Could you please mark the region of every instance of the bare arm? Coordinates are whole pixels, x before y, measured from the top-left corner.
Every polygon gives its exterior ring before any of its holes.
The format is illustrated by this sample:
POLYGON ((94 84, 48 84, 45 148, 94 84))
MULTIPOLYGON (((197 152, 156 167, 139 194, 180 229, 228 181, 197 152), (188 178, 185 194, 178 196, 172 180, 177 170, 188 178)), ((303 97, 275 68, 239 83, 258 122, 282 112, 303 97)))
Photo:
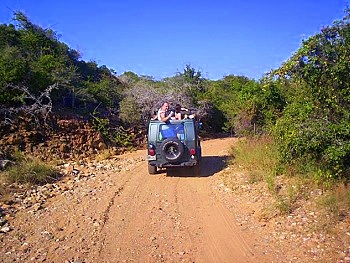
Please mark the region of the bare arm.
POLYGON ((165 122, 170 119, 173 115, 173 114, 172 110, 171 112, 167 117, 165 113, 166 112, 161 112, 160 115, 161 121, 165 122))

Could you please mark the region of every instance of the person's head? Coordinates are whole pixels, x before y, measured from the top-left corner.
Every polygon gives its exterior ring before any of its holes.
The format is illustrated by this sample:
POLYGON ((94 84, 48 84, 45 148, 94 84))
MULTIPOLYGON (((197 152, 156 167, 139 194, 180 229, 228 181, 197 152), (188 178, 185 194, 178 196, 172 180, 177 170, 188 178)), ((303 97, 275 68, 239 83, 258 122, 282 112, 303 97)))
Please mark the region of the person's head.
POLYGON ((163 103, 161 108, 163 109, 161 110, 167 111, 169 107, 169 106, 168 102, 165 102, 163 103))
POLYGON ((176 104, 175 109, 176 114, 177 113, 181 112, 181 105, 180 104, 176 104))

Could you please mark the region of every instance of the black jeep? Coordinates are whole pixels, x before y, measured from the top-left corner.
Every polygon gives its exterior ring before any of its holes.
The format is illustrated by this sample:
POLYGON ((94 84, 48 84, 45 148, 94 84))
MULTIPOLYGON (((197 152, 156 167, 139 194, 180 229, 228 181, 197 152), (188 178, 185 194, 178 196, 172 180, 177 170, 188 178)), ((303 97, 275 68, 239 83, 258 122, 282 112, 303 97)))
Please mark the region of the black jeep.
POLYGON ((199 127, 197 123, 194 119, 186 119, 184 120, 171 120, 167 122, 155 121, 150 121, 148 131, 148 141, 147 150, 148 168, 149 174, 156 174, 158 168, 181 167, 190 167, 194 174, 198 176, 200 175, 201 160, 201 148, 198 133, 199 127))

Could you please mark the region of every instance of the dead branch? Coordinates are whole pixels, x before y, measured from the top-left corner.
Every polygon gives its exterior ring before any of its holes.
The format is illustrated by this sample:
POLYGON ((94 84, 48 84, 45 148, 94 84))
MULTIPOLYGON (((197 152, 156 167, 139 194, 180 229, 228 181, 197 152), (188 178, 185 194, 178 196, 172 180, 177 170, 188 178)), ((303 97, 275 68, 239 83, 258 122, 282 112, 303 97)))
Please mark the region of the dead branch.
POLYGON ((30 92, 28 87, 24 86, 14 85, 8 85, 7 88, 15 89, 23 92, 25 104, 19 107, 2 108, 0 111, 0 116, 3 116, 0 122, 1 125, 6 125, 13 124, 13 119, 20 116, 28 117, 35 122, 36 125, 39 125, 40 123, 47 124, 46 122, 49 115, 52 111, 52 100, 50 96, 52 91, 58 88, 58 83, 48 86, 40 95, 36 96, 30 92))

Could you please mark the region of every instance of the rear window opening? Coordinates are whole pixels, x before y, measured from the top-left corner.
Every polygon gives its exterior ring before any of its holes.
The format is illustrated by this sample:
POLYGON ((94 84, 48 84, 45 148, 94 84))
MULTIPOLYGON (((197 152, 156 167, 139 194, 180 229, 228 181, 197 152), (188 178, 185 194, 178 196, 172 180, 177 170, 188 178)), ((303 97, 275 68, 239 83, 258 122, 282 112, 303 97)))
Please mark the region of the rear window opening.
POLYGON ((184 124, 182 123, 178 124, 163 124, 159 126, 159 131, 158 138, 161 142, 162 141, 168 138, 177 138, 182 141, 183 140, 185 140, 185 135, 184 124))

